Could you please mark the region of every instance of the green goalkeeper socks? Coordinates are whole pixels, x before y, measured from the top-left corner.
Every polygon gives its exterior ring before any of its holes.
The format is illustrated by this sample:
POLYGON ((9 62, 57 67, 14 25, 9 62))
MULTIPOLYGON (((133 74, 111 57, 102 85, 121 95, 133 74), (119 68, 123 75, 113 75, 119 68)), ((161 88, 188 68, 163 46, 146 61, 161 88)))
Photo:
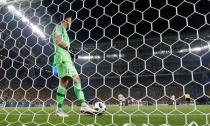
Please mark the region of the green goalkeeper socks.
POLYGON ((81 84, 74 82, 73 86, 74 88, 74 92, 76 96, 77 99, 81 105, 85 103, 86 102, 84 96, 84 94, 81 88, 81 84))
POLYGON ((59 86, 57 90, 56 98, 58 110, 62 110, 61 109, 63 105, 64 98, 66 93, 66 89, 62 86, 59 86))
MULTIPOLYGON (((64 97, 65 99, 66 90, 63 86, 59 86, 57 90, 56 98, 58 110, 62 110, 61 109, 63 105, 64 97)), ((85 97, 84 99, 84 94, 81 88, 81 84, 75 83, 75 81, 73 85, 74 89, 74 92, 76 96, 76 97, 81 105, 86 104, 85 97)))

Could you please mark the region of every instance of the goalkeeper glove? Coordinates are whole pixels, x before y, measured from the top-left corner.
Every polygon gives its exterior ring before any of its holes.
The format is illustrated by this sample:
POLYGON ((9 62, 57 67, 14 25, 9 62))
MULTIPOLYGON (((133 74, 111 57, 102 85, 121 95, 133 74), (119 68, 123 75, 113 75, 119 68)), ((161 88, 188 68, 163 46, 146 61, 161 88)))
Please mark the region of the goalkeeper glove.
POLYGON ((66 48, 64 49, 67 50, 69 52, 72 59, 77 59, 78 58, 78 54, 76 53, 77 52, 72 49, 66 48))

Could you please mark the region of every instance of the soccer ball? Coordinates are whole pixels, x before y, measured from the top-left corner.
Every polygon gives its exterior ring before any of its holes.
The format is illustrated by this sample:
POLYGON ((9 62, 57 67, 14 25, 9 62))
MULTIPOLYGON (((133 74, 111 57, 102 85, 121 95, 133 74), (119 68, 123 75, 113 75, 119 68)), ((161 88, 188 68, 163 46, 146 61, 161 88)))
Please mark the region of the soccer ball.
POLYGON ((98 113, 102 113, 105 112, 106 108, 106 105, 102 102, 96 102, 94 107, 95 109, 96 110, 100 112, 98 113))

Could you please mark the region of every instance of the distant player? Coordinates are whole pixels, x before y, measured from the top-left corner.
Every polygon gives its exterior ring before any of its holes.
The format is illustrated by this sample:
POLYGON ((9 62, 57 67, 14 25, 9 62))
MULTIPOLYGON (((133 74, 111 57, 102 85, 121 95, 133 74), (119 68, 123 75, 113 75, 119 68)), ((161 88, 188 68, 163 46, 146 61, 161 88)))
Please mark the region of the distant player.
POLYGON ((187 94, 185 94, 185 99, 188 106, 190 103, 190 96, 187 92, 187 94))
POLYGON ((125 97, 121 94, 119 94, 118 97, 119 102, 119 106, 123 106, 125 103, 125 97))
POLYGON ((173 95, 171 96, 172 104, 175 105, 176 100, 175 99, 175 95, 173 95))
POLYGON ((72 78, 73 80, 73 86, 75 95, 81 106, 81 107, 80 111, 92 114, 98 112, 87 105, 85 99, 84 94, 81 88, 81 83, 80 78, 75 67, 73 63, 69 52, 68 51, 68 50, 70 46, 70 41, 66 29, 69 29, 71 25, 72 20, 72 16, 68 15, 66 15, 60 23, 56 25, 52 33, 51 38, 53 42, 55 51, 54 59, 54 63, 56 66, 58 74, 58 76, 60 80, 59 85, 57 89, 56 97, 57 105, 57 109, 56 114, 59 116, 64 117, 68 117, 68 115, 62 111, 63 102, 67 91, 66 90, 68 84, 70 79, 72 78))
POLYGON ((131 98, 131 104, 134 105, 135 103, 135 99, 133 98, 131 98))

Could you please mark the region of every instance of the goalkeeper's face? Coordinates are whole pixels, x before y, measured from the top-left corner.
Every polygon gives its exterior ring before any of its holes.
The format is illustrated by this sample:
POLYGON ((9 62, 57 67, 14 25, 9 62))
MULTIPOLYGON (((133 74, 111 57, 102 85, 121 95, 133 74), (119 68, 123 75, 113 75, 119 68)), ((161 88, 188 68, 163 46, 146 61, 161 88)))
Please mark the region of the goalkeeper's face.
POLYGON ((72 20, 72 18, 70 17, 67 18, 63 21, 65 21, 65 25, 66 29, 70 29, 71 24, 72 20))

